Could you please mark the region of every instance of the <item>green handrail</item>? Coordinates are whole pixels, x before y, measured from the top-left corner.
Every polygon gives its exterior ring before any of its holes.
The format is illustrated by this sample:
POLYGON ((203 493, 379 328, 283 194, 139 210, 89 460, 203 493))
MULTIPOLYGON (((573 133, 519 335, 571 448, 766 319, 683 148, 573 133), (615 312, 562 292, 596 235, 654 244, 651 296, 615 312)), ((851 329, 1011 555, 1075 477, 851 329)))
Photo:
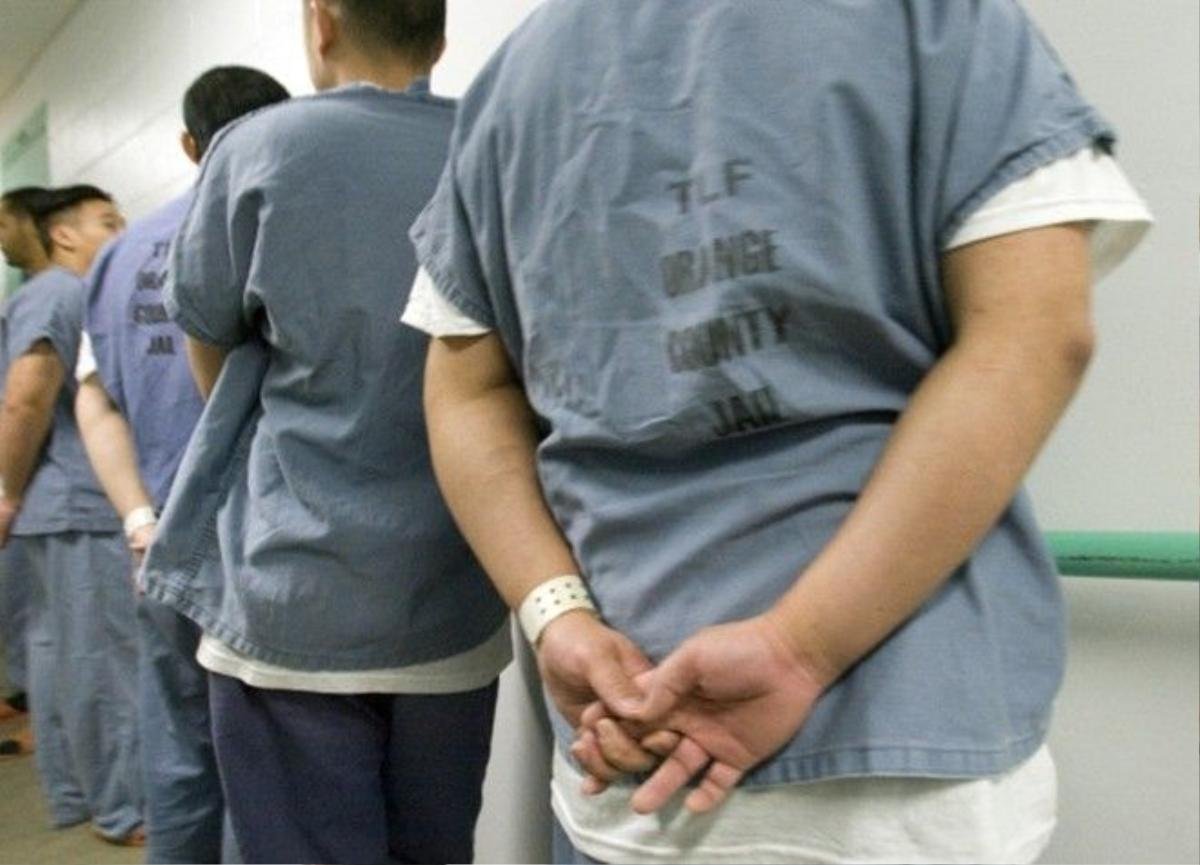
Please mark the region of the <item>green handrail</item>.
POLYGON ((1064 575, 1183 581, 1200 581, 1200 534, 1181 532, 1142 533, 1138 532, 1048 532, 1046 536, 1057 562, 1060 573, 1064 575))

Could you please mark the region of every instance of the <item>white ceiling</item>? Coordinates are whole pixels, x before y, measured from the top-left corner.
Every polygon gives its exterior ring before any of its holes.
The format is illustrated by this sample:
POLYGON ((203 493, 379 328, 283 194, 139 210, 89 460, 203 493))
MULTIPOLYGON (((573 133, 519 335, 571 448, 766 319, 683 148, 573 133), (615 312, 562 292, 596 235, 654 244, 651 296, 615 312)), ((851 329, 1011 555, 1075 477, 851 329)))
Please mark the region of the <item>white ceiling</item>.
POLYGON ((6 97, 41 51, 66 19, 83 0, 0 0, 0 103, 6 97))

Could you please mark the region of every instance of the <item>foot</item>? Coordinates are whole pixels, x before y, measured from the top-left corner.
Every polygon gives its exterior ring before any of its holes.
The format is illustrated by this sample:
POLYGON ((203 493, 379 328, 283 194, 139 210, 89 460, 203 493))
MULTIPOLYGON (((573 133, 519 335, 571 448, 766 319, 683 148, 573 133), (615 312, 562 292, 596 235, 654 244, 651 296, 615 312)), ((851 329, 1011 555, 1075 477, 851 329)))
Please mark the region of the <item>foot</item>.
POLYGON ((95 836, 106 843, 122 847, 144 847, 146 843, 146 835, 144 827, 139 825, 124 836, 116 837, 108 835, 102 831, 96 824, 92 823, 90 829, 95 836))
POLYGON ((0 760, 6 760, 29 756, 34 753, 35 749, 32 728, 27 725, 11 736, 0 741, 0 760))
POLYGON ((0 701, 0 722, 11 720, 16 718, 23 717, 27 712, 27 702, 26 695, 22 692, 20 692, 0 701))

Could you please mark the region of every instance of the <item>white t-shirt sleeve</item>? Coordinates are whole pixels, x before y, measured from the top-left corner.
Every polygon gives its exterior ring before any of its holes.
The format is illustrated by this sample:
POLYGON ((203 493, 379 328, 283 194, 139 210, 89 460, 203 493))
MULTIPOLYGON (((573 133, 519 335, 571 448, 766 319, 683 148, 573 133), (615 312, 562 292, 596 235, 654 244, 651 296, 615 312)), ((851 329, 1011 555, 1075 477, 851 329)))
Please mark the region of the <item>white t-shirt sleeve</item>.
POLYGON ((1093 280, 1098 281, 1114 269, 1140 242, 1153 220, 1148 208, 1112 157, 1098 148, 1087 147, 1037 170, 1004 188, 990 199, 965 222, 947 244, 946 251, 973 242, 1022 230, 1070 222, 1093 222, 1090 238, 1093 280))
POLYGON ((401 317, 401 321, 434 337, 463 336, 479 336, 490 332, 491 328, 483 325, 466 315, 451 303, 440 293, 428 272, 422 267, 418 271, 412 287, 408 303, 401 317))
MULTIPOLYGON (((1037 170, 994 195, 965 222, 947 244, 945 251, 992 237, 1043 226, 1074 222, 1091 222, 1090 243, 1094 281, 1099 281, 1127 257, 1143 238, 1153 219, 1146 205, 1113 158, 1098 148, 1087 147, 1037 170)), ((435 337, 481 335, 491 331, 446 300, 424 268, 419 269, 401 321, 435 337)))
POLYGON ((98 373, 98 368, 89 334, 83 330, 79 347, 78 356, 75 372, 76 382, 83 383, 92 375, 98 373))

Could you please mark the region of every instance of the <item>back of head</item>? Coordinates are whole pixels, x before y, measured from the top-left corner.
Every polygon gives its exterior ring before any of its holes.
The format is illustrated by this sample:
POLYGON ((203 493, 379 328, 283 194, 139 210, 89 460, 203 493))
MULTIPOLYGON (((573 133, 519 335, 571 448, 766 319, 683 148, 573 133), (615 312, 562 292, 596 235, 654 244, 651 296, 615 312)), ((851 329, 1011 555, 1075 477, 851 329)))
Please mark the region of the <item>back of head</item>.
POLYGON ((37 220, 47 207, 50 199, 50 191, 41 187, 28 186, 9 190, 0 195, 0 204, 17 218, 37 220))
POLYGON ((411 65, 421 68, 431 67, 436 61, 444 43, 446 13, 444 0, 329 0, 329 5, 338 11, 346 33, 359 49, 368 54, 382 53, 403 56, 411 65))
POLYGON ((113 199, 111 195, 98 187, 86 184, 78 184, 48 191, 36 219, 39 235, 43 246, 49 254, 52 247, 51 232, 54 226, 63 220, 70 219, 76 208, 88 201, 100 201, 112 203, 113 199))
POLYGON ((183 116, 186 129, 196 143, 197 159, 204 153, 217 133, 229 123, 257 109, 286 100, 290 95, 284 86, 271 76, 258 70, 242 66, 224 66, 211 69, 199 76, 186 91, 183 101, 183 116))
POLYGON ((9 190, 0 195, 0 255, 11 265, 29 273, 36 272, 45 266, 48 253, 44 249, 38 229, 38 219, 47 206, 50 192, 42 187, 22 187, 9 190))

